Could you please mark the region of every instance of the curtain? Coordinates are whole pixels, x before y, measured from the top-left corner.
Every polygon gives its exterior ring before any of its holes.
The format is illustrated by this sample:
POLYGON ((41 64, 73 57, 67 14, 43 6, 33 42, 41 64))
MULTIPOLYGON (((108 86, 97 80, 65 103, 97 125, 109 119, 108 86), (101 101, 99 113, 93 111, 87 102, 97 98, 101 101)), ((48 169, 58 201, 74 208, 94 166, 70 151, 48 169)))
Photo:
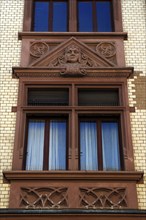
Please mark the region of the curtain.
POLYGON ((120 170, 120 163, 119 146, 118 128, 118 123, 114 122, 103 122, 102 125, 102 141, 103 159, 103 170, 120 170))
POLYGON ((97 135, 96 122, 84 121, 86 122, 80 122, 80 169, 83 170, 96 170, 98 169, 97 152, 97 135))
POLYGON ((66 121, 52 120, 50 122, 50 131, 49 148, 49 170, 62 170, 66 169, 66 121))
POLYGON ((43 168, 43 161, 44 143, 44 136, 45 122, 42 120, 29 120, 28 131, 28 137, 27 148, 26 165, 26 170, 42 170, 43 168))

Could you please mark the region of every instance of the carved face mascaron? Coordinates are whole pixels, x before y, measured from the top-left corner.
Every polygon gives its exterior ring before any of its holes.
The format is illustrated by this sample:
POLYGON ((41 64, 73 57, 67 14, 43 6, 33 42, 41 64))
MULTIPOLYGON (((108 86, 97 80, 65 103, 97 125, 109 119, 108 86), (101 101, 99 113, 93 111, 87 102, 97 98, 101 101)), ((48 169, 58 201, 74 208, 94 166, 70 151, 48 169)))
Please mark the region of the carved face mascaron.
POLYGON ((79 63, 80 62, 81 52, 79 48, 74 45, 72 45, 66 49, 65 54, 65 61, 69 63, 74 63, 78 62, 79 63))

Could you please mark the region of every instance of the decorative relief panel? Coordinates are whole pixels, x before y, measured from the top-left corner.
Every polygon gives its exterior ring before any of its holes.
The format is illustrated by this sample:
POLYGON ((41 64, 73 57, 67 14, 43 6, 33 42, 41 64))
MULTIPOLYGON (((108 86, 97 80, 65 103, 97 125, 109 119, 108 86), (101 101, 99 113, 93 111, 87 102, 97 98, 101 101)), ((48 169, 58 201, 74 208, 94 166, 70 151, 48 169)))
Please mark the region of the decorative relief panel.
POLYGON ((117 63, 116 60, 116 50, 115 43, 113 42, 99 42, 97 46, 96 45, 96 49, 97 53, 101 55, 107 59, 108 59, 116 64, 117 63))
POLYGON ((83 53, 79 47, 73 44, 69 46, 64 50, 64 51, 62 55, 60 56, 55 60, 49 64, 49 67, 57 67, 62 68, 63 66, 64 70, 59 74, 64 75, 86 75, 86 72, 84 68, 91 67, 97 67, 98 65, 86 55, 83 53))
POLYGON ((38 43, 38 41, 33 43, 32 43, 30 47, 30 54, 34 57, 38 58, 45 54, 49 49, 49 46, 44 42, 39 41, 38 43))
POLYGON ((126 194, 126 189, 124 188, 79 188, 80 192, 80 208, 113 208, 111 209, 120 208, 124 208, 128 207, 127 203, 126 194))
POLYGON ((59 208, 57 209, 68 207, 68 198, 67 193, 68 189, 65 187, 51 187, 39 188, 32 187, 28 188, 21 188, 20 203, 19 207, 22 208, 32 209, 41 208, 41 209, 44 208, 59 208))

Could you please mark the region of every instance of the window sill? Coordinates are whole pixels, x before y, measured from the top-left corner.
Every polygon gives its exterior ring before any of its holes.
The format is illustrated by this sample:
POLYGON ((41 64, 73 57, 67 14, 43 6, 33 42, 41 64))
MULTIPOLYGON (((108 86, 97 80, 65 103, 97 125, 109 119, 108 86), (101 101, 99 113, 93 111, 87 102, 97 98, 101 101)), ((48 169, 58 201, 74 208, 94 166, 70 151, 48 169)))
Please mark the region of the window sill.
POLYGON ((115 181, 125 182, 129 181, 139 183, 143 183, 143 172, 141 171, 93 171, 45 171, 4 171, 3 174, 5 183, 8 183, 12 181, 29 180, 57 180, 70 181, 68 180, 76 181, 80 180, 97 181, 108 181, 117 182, 115 181))
POLYGON ((24 38, 33 38, 35 37, 36 39, 42 37, 40 36, 48 38, 54 37, 52 38, 57 37, 58 40, 58 37, 64 37, 62 38, 69 37, 79 37, 95 39, 94 38, 97 40, 97 38, 106 38, 110 39, 115 38, 119 38, 125 40, 127 40, 127 32, 36 32, 30 31, 32 32, 18 32, 18 39, 21 40, 24 38))

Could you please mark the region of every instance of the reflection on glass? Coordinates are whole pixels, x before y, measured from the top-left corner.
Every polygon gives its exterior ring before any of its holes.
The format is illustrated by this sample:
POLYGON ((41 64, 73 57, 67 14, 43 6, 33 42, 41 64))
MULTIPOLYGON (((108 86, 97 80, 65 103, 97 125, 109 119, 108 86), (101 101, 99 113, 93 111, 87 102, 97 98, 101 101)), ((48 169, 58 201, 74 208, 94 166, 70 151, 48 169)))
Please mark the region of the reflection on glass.
POLYGON ((78 31, 81 32, 89 32, 93 31, 93 27, 92 14, 92 2, 78 2, 78 31))
POLYGON ((67 3, 65 2, 54 2, 53 7, 53 30, 54 32, 58 31, 63 32, 67 31, 67 3))
POLYGON ((44 32, 42 31, 48 31, 49 25, 48 21, 49 13, 49 2, 43 1, 45 2, 36 1, 34 5, 34 20, 33 31, 40 32, 38 31, 42 32, 40 31, 44 32))

